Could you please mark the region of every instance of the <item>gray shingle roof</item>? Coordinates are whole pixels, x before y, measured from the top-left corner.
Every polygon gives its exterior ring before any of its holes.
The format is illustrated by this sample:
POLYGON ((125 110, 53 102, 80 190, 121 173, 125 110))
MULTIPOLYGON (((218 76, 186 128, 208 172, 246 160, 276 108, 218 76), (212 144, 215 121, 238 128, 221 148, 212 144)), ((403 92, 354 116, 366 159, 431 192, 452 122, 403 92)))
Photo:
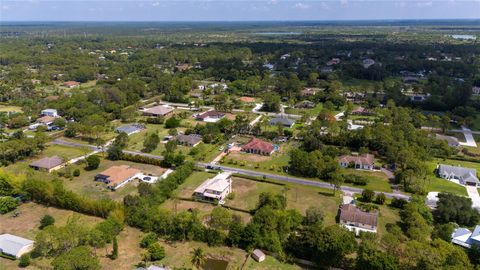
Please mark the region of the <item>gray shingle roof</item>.
POLYGON ((443 164, 439 164, 438 171, 439 175, 442 175, 455 176, 466 181, 472 182, 476 182, 478 183, 479 181, 477 177, 477 173, 475 169, 456 166, 447 165, 443 164))
POLYGON ((274 118, 269 121, 270 125, 278 125, 276 124, 280 123, 285 126, 290 126, 294 124, 295 122, 294 120, 287 118, 274 118))
POLYGON ((53 156, 51 157, 46 157, 36 161, 33 162, 29 165, 32 167, 42 168, 47 169, 51 169, 60 165, 63 163, 63 159, 57 156, 53 156))
POLYGON ((185 143, 190 145, 194 145, 198 143, 202 140, 202 136, 201 135, 193 134, 187 135, 181 134, 176 136, 176 140, 180 142, 181 143, 185 143))

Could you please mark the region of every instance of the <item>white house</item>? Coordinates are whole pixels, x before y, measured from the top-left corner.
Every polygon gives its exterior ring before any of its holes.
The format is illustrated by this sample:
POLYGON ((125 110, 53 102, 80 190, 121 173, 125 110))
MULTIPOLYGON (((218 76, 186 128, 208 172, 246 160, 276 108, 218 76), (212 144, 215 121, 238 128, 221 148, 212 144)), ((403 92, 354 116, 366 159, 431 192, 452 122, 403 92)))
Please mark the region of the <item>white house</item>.
POLYGON ((477 176, 476 170, 471 168, 465 168, 463 167, 440 164, 437 168, 437 172, 438 176, 444 179, 452 181, 458 181, 459 184, 473 186, 478 186, 480 182, 477 176))
POLYGON ((255 249, 252 253, 252 258, 258 262, 261 262, 265 260, 266 259, 266 255, 259 249, 255 249))
POLYGON ((472 232, 466 228, 458 228, 452 233, 451 240, 452 243, 459 245, 466 248, 469 248, 473 245, 480 245, 480 225, 477 225, 474 229, 474 231, 472 232))
POLYGON ((0 237, 0 253, 17 258, 20 258, 24 254, 29 252, 33 249, 34 245, 34 241, 17 236, 9 234, 2 234, 0 237))
POLYGON ((58 113, 56 109, 45 109, 41 111, 41 115, 43 116, 58 117, 59 117, 58 113))
POLYGON ((224 200, 232 191, 232 184, 231 173, 227 172, 223 172, 216 175, 215 177, 208 179, 195 189, 193 196, 196 198, 203 200, 216 202, 217 200, 220 204, 224 204, 224 200))

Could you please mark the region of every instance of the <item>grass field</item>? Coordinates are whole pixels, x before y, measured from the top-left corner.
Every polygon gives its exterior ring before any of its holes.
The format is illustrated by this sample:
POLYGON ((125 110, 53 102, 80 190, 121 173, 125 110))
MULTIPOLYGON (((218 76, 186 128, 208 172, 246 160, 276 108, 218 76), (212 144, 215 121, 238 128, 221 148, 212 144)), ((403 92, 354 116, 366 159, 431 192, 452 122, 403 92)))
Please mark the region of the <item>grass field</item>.
POLYGON ((462 166, 475 169, 480 170, 480 163, 462 161, 454 160, 450 160, 446 159, 446 160, 436 158, 436 159, 432 160, 427 163, 429 172, 427 177, 426 186, 427 191, 449 192, 457 194, 466 196, 467 194, 465 187, 459 185, 448 181, 439 177, 435 175, 434 171, 436 168, 437 164, 443 164, 457 166, 462 166))
POLYGON ((291 114, 295 114, 300 115, 304 113, 307 113, 312 116, 316 116, 320 113, 323 108, 323 103, 319 103, 313 108, 308 109, 308 108, 290 108, 285 109, 285 113, 291 114))
POLYGON ((392 192, 392 190, 389 181, 387 177, 384 173, 380 172, 369 171, 350 169, 342 169, 345 175, 357 175, 366 177, 370 180, 366 186, 356 186, 351 184, 345 183, 342 185, 357 187, 374 190, 377 191, 388 192, 392 192))
POLYGON ((389 223, 394 223, 400 222, 399 210, 385 205, 381 205, 380 207, 379 205, 379 216, 378 221, 377 232, 380 237, 384 235, 387 231, 386 230, 386 225, 389 223))
POLYGON ((2 105, 0 105, 0 112, 16 112, 20 113, 22 112, 22 108, 19 106, 2 105))

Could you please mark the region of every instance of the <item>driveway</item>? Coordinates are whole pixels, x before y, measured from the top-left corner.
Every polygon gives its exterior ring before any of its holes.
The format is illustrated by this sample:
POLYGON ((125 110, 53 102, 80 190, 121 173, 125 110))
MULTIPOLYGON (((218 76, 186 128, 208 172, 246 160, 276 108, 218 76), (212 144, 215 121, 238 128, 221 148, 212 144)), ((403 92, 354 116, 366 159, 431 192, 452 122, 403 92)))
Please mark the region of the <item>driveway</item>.
POLYGON ((480 209, 480 196, 478 192, 477 187, 473 186, 469 186, 467 185, 466 187, 468 195, 472 201, 472 207, 475 208, 480 209))
POLYGON ((465 137, 466 141, 467 142, 460 142, 460 145, 473 147, 477 147, 477 145, 470 129, 467 128, 462 126, 462 131, 465 137))

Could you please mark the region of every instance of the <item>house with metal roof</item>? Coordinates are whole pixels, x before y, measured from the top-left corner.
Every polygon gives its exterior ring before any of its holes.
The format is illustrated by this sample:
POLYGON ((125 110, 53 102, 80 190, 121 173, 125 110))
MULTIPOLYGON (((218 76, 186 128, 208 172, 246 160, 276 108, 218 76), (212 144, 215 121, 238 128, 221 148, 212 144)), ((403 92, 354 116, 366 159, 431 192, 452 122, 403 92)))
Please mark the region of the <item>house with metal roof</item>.
POLYGON ((462 167, 458 166, 454 166, 442 164, 437 166, 437 172, 438 176, 444 179, 452 181, 458 181, 461 185, 478 186, 480 183, 479 179, 477 177, 476 169, 462 167))
POLYGON ((53 156, 51 157, 46 157, 39 160, 33 162, 29 164, 29 167, 34 168, 32 169, 50 172, 57 170, 63 167, 64 164, 63 159, 57 156, 53 156))
POLYGON ((474 228, 473 232, 466 228, 458 228, 452 233, 451 240, 452 243, 459 245, 466 248, 470 248, 473 245, 479 245, 480 247, 480 225, 478 225, 474 228))
POLYGON ((9 234, 2 234, 0 237, 0 253, 5 255, 14 257, 19 259, 23 255, 33 250, 34 245, 34 241, 17 236, 9 234))
POLYGON ((230 172, 223 172, 216 175, 215 177, 208 179, 195 189, 193 196, 195 198, 208 201, 218 202, 223 205, 225 199, 232 191, 232 181, 230 172))
POLYGON ((292 128, 295 123, 295 121, 291 119, 282 117, 275 117, 277 118, 272 118, 269 123, 271 125, 276 125, 280 124, 285 127, 292 128))
POLYGON ((116 133, 120 133, 124 132, 128 135, 130 135, 139 132, 144 129, 145 129, 145 126, 141 124, 128 124, 120 126, 114 129, 116 133))

